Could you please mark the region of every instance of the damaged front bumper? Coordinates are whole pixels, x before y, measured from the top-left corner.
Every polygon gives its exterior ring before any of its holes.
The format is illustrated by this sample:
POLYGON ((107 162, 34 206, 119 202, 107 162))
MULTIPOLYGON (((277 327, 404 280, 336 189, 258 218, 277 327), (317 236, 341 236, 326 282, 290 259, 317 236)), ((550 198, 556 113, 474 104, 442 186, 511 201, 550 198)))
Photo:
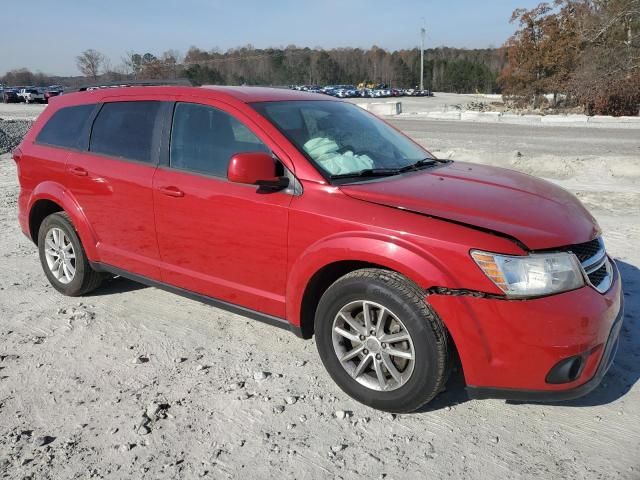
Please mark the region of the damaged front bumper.
POLYGON ((622 290, 618 270, 614 267, 614 280, 610 289, 602 295, 591 286, 548 297, 526 300, 510 300, 479 295, 450 295, 431 292, 427 300, 446 325, 456 345, 462 365, 469 396, 476 399, 497 398, 521 401, 536 401, 540 402, 569 400, 585 395, 598 386, 613 362, 616 352, 624 315, 622 290))

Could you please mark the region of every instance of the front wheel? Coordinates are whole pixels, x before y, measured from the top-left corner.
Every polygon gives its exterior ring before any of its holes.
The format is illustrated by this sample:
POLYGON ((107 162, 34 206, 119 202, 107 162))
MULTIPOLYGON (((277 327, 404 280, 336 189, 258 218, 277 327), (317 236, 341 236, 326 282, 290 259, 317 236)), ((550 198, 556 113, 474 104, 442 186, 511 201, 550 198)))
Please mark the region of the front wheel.
POLYGON ((377 409, 398 413, 412 412, 433 399, 443 388, 448 376, 449 366, 448 335, 441 321, 425 301, 424 294, 417 285, 398 273, 379 269, 361 269, 353 272, 339 279, 325 292, 318 305, 315 320, 316 343, 321 358, 330 375, 343 391, 358 401, 377 409))

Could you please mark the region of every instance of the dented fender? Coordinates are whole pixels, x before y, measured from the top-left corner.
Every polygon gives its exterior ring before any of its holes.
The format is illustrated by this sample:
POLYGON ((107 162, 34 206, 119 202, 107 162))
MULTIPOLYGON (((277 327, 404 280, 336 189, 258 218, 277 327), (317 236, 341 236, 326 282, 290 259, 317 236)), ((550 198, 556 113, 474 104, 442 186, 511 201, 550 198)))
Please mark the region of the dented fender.
POLYGON ((399 272, 424 289, 434 286, 453 284, 453 276, 442 262, 417 246, 402 239, 372 232, 359 231, 357 232, 343 232, 317 241, 296 258, 291 266, 287 286, 287 317, 294 326, 300 326, 302 301, 306 287, 315 274, 325 267, 341 261, 356 261, 374 264, 399 272))

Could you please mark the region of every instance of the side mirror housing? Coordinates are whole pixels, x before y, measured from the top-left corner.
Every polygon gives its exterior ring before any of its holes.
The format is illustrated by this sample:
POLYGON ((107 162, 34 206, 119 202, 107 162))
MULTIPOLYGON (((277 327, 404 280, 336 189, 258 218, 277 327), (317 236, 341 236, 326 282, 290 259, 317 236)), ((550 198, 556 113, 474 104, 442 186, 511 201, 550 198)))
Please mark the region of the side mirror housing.
POLYGON ((235 183, 251 184, 260 186, 260 190, 271 191, 277 191, 288 187, 289 183, 289 178, 278 176, 276 163, 272 156, 263 152, 247 152, 235 154, 231 159, 228 168, 228 180, 235 183))

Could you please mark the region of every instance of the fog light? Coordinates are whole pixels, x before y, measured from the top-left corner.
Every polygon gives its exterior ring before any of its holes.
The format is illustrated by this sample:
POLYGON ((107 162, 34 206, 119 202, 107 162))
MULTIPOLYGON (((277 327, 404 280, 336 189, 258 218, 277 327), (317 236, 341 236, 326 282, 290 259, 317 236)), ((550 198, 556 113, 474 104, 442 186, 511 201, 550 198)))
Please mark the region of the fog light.
POLYGON ((546 378, 546 382, 550 384, 560 384, 572 382, 580 376, 585 362, 583 356, 580 355, 564 359, 557 363, 549 372, 546 378))

